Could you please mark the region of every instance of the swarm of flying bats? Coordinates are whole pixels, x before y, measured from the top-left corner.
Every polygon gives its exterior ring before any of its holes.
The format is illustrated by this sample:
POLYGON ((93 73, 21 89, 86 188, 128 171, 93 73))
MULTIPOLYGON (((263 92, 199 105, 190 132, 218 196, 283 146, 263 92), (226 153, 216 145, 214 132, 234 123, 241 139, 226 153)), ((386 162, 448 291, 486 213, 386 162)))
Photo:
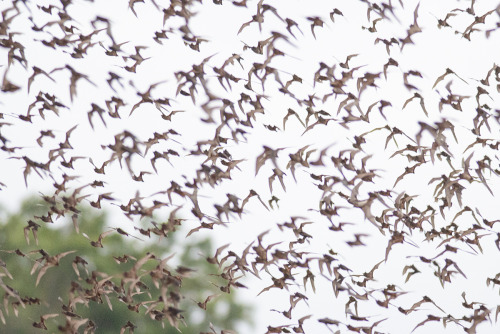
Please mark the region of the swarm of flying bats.
MULTIPOLYGON (((460 260, 476 256, 477 266, 495 262, 500 246, 500 219, 469 203, 471 196, 497 197, 500 172, 500 66, 495 63, 478 65, 474 78, 446 64, 435 73, 411 66, 405 59, 434 33, 469 44, 473 53, 495 53, 500 35, 500 8, 485 0, 462 1, 432 17, 425 2, 357 0, 356 4, 363 12, 352 12, 348 5, 314 13, 308 2, 292 16, 279 1, 261 0, 248 1, 214 0, 129 1, 130 23, 155 25, 155 33, 143 36, 140 45, 116 35, 113 17, 97 16, 83 23, 72 0, 61 0, 42 5, 32 0, 15 0, 1 3, 0 40, 1 101, 8 98, 17 102, 0 102, 0 153, 5 163, 16 167, 0 176, 0 193, 21 186, 37 192, 33 179, 49 182, 53 192, 40 194, 48 210, 19 227, 26 243, 17 249, 0 249, 0 286, 4 302, 0 310, 0 321, 5 323, 10 310, 45 303, 11 288, 8 281, 18 279, 1 258, 7 256, 30 258, 36 286, 65 261, 72 261, 76 287, 86 282, 88 289, 73 289, 64 300, 60 312, 43 314, 31 324, 37 329, 57 328, 61 333, 99 332, 92 320, 78 315, 78 304, 119 301, 132 311, 181 330, 186 327, 180 303, 183 298, 203 311, 221 295, 240 289, 254 289, 244 279, 251 274, 264 282, 264 288, 256 288, 254 296, 284 291, 286 308, 269 307, 268 312, 276 321, 263 327, 270 333, 305 333, 324 326, 331 332, 382 333, 397 328, 397 320, 388 316, 389 309, 397 311, 416 333, 436 324, 468 333, 479 333, 481 328, 497 326, 500 303, 473 299, 467 280, 472 276, 460 260), (274 222, 241 247, 229 241, 212 253, 200 255, 217 268, 218 283, 211 282, 217 292, 200 300, 183 297, 182 279, 196 274, 196 268, 168 266, 171 256, 149 253, 138 259, 128 255, 107 254, 118 264, 131 262, 134 266, 120 274, 89 270, 85 256, 72 249, 52 255, 40 248, 25 250, 39 244, 39 230, 60 219, 69 218, 91 248, 103 249, 112 234, 142 242, 149 239, 162 241, 184 224, 187 237, 209 231, 219 238, 240 222, 253 220, 252 212, 265 212, 278 211, 290 218, 274 222), (374 42, 365 48, 381 55, 383 62, 349 45, 335 45, 339 58, 328 56, 305 68, 285 66, 284 60, 305 61, 294 54, 308 39, 318 46, 346 33, 340 25, 361 21, 355 31, 374 42), (230 52, 208 53, 211 40, 192 22, 196 16, 218 8, 244 15, 240 26, 226 27, 241 44, 230 52), (79 225, 82 204, 98 210, 115 206, 127 218, 124 224, 96 234, 79 225), (199 60, 170 72, 157 68, 169 77, 146 83, 156 57, 153 48, 192 55, 199 60), (461 313, 448 311, 442 301, 415 292, 413 284, 420 279, 458 295, 461 313), (345 308, 345 314, 305 312, 319 292, 318 281, 328 282, 331 301, 345 308), (299 208, 313 198, 316 202, 299 216, 286 213, 288 195, 308 183, 299 208), (131 183, 133 196, 125 200, 111 185, 111 176, 118 168, 131 183), (121 122, 150 117, 151 130, 146 138, 129 127, 116 131, 121 122), (362 250, 374 254, 372 240, 375 236, 384 243, 378 261, 354 260, 349 255, 362 250), (78 138, 98 131, 108 133, 92 154, 78 138), (71 122, 63 131, 50 120, 81 112, 86 123, 71 122), (103 78, 85 60, 98 55, 108 67, 103 78), (67 61, 56 64, 36 57, 35 46, 67 61), (401 262, 392 282, 379 277, 392 261, 401 262), (162 298, 143 300, 148 294, 146 281, 150 279, 162 298), (241 184, 220 198, 210 193, 234 182, 241 184), (162 189, 147 196, 144 186, 161 178, 162 189), (323 253, 308 249, 326 239, 334 240, 323 253), (379 90, 388 85, 399 85, 402 92, 386 96, 379 90), (21 171, 23 184, 11 185, 9 173, 21 171), (205 130, 195 134, 184 122, 203 124, 205 130), (476 41, 488 42, 492 50, 473 49, 476 41), (17 135, 31 140, 31 145, 18 145, 17 135), (430 16, 435 25, 423 25, 422 15, 430 16), (157 13, 156 22, 147 15, 146 6, 157 13), (188 160, 191 171, 176 167, 188 160), (435 250, 418 254, 423 244, 435 250), (399 122, 402 113, 408 115, 408 124, 399 122), (159 224, 157 216, 169 215, 159 224), (336 140, 345 132, 347 141, 336 140), (282 145, 285 133, 290 144, 282 145), (262 135, 270 140, 254 140, 262 135), (359 214, 354 222, 350 213, 359 214)), ((497 295, 500 285, 500 274, 485 270, 482 285, 497 295)), ((119 326, 121 334, 141 329, 130 321, 119 326)), ((218 330, 211 324, 205 333, 234 333, 232 329, 218 330)), ((435 50, 426 49, 431 63, 435 50)))

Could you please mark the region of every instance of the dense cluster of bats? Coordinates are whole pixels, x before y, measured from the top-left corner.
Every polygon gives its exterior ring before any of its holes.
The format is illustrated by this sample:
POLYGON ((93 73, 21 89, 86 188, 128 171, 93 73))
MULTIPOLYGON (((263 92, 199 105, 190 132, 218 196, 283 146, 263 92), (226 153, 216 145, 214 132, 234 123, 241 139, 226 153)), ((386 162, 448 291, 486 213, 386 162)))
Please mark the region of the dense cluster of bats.
MULTIPOLYGON (((95 2, 11 0, 1 2, 0 43, 2 80, 0 98, 0 152, 2 167, 0 189, 5 194, 22 186, 40 193, 49 210, 20 227, 28 245, 37 244, 37 231, 67 217, 91 247, 105 248, 108 234, 166 243, 170 232, 188 225, 188 236, 214 232, 219 240, 233 239, 226 233, 259 212, 289 214, 285 220, 266 222, 269 228, 241 247, 227 242, 213 254, 204 254, 207 261, 217 265, 225 285, 218 286, 221 294, 253 286, 244 279, 256 276, 266 285, 254 295, 282 292, 285 308, 271 306, 267 333, 333 332, 378 333, 394 332, 403 322, 416 332, 434 323, 468 333, 478 333, 478 326, 494 327, 500 312, 498 252, 500 248, 499 220, 487 205, 499 190, 500 100, 500 64, 470 64, 471 73, 438 64, 436 72, 421 69, 407 60, 417 48, 427 49, 429 64, 440 51, 425 47, 425 32, 464 44, 474 53, 500 53, 500 7, 489 1, 458 1, 441 13, 428 13, 426 1, 354 1, 311 14, 310 2, 294 2, 295 11, 284 1, 210 0, 128 1, 127 25, 137 28, 141 43, 118 33, 112 11, 93 12, 95 2), (95 238, 79 224, 80 205, 89 204, 96 209, 113 207, 129 219, 95 238), (230 52, 211 48, 211 38, 204 35, 203 26, 230 23, 233 17, 244 17, 241 26, 223 26, 238 46, 230 52), (346 312, 307 313, 320 282, 327 282, 327 298, 346 312), (352 33, 339 28, 347 22, 357 29, 351 36, 363 36, 363 50, 355 43, 334 46, 338 58, 321 54, 321 46, 352 33), (471 269, 461 263, 471 257, 482 280, 472 284, 486 286, 498 299, 477 300, 469 290, 471 269), (445 290, 456 306, 424 290, 415 293, 413 284, 417 279, 445 290), (301 59, 303 45, 317 45, 316 59, 301 59), (134 195, 122 194, 111 185, 116 174, 134 195), (377 258, 372 262, 348 256, 360 249, 377 258), (162 57, 186 53, 185 60, 160 59, 155 68, 148 65, 162 57), (25 185, 8 183, 21 169, 25 185), (376 237, 383 242, 382 252, 369 242, 376 237), (491 48, 471 50, 477 40, 491 48), (204 22, 195 21, 209 10, 212 16, 204 22), (304 201, 289 203, 293 191, 304 201), (101 141, 98 147, 87 149, 95 138, 101 141), (287 212, 291 206, 300 208, 301 214, 287 212), (146 22, 156 30, 139 30, 146 22), (147 184, 156 184, 147 196, 147 184), (386 267, 393 272, 379 277, 386 267), (421 23, 424 15, 432 19, 421 23)), ((78 315, 79 308, 96 303, 126 303, 130 310, 183 331, 183 311, 179 306, 183 298, 182 279, 197 268, 168 267, 169 256, 148 253, 141 259, 115 258, 118 262, 134 261, 133 268, 117 276, 90 270, 86 259, 71 250, 55 255, 39 249, 22 252, 22 245, 16 250, 2 249, 2 256, 32 257, 36 285, 62 261, 72 261, 76 277, 58 313, 43 314, 32 326, 44 330, 51 321, 63 333, 98 333, 93 321, 78 315), (138 302, 146 277, 151 278, 161 298, 138 302), (157 263, 153 269, 143 269, 145 263, 157 263)), ((10 287, 13 276, 0 258, 0 290, 3 296, 0 320, 4 322, 10 310, 42 302, 10 287)), ((213 295, 195 303, 203 310, 218 299, 213 295)), ((121 333, 135 331, 130 321, 121 327, 121 333)), ((212 325, 206 333, 221 332, 212 325)))

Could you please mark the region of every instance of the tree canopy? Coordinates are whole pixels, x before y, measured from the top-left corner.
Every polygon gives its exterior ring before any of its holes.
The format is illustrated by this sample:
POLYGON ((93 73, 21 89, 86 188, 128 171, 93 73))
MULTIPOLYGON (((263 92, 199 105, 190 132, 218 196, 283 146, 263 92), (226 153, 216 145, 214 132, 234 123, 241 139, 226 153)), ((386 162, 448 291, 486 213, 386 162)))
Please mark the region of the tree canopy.
POLYGON ((83 330, 87 332, 114 333, 121 327, 132 331, 136 328, 141 332, 203 332, 212 324, 218 328, 234 328, 239 321, 250 324, 245 315, 253 306, 240 303, 234 294, 224 294, 214 285, 223 283, 217 277, 217 266, 206 261, 203 255, 213 253, 209 238, 184 243, 175 230, 158 242, 142 242, 121 236, 114 230, 101 241, 105 248, 91 246, 85 235, 96 240, 101 233, 107 234, 105 213, 83 208, 78 221, 81 234, 75 234, 71 223, 55 228, 40 229, 35 240, 29 235, 27 245, 19 229, 30 217, 42 214, 47 205, 35 198, 23 203, 20 213, 6 215, 0 229, 2 237, 0 241, 2 273, 2 286, 12 293, 4 295, 5 307, 1 314, 3 325, 14 333, 33 333, 33 327, 47 329, 52 332, 59 330, 83 330), (159 301, 165 296, 175 305, 179 313, 166 325, 156 319, 159 301), (165 291, 159 288, 158 277, 152 275, 160 263, 174 284, 169 284, 165 291), (94 279, 102 283, 101 292, 93 289, 94 279), (226 308, 217 307, 208 301, 216 299, 219 305, 226 304, 226 308), (137 275, 136 289, 130 280, 137 275), (181 253, 175 254, 173 248, 180 249, 181 253), (47 317, 42 322, 39 317, 47 317))

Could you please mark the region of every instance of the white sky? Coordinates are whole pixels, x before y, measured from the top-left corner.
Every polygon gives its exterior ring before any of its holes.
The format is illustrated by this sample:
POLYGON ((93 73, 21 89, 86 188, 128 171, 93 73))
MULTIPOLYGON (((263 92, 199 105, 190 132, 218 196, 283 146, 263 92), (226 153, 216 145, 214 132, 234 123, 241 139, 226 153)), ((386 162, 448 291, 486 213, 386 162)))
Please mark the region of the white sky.
MULTIPOLYGON (((112 19, 112 31, 117 42, 126 42, 123 51, 134 54, 133 45, 149 46, 140 53, 150 58, 138 67, 137 74, 130 75, 118 66, 124 66, 121 58, 104 57, 98 44, 85 59, 73 59, 67 54, 41 47, 35 42, 41 35, 20 34, 30 63, 48 71, 68 63, 88 75, 98 88, 82 80, 78 82, 75 103, 70 103, 67 71, 52 74, 57 84, 38 76, 28 94, 25 89, 15 94, 1 94, 0 106, 6 121, 16 125, 0 129, 14 146, 26 147, 13 156, 26 155, 36 161, 45 161, 48 150, 64 139, 66 130, 78 124, 70 140, 74 149, 71 155, 91 157, 98 166, 112 154, 99 146, 112 144, 114 135, 126 129, 142 140, 150 138, 153 132, 164 132, 172 128, 182 134, 155 149, 175 149, 182 157, 171 157, 172 164, 158 163, 159 175, 146 175, 142 184, 129 180, 128 171, 115 163, 106 168, 106 189, 85 189, 94 200, 99 193, 112 192, 114 197, 126 203, 138 190, 146 196, 168 188, 172 179, 182 185, 184 174, 190 181, 203 158, 188 155, 197 141, 212 138, 216 126, 198 121, 206 115, 186 97, 175 95, 177 83, 173 73, 180 70, 186 71, 206 57, 214 55, 205 68, 215 94, 237 101, 242 85, 233 85, 233 91, 226 92, 219 87, 211 67, 221 65, 232 53, 242 53, 245 71, 236 63, 231 69, 236 77, 246 78, 252 62, 263 61, 248 50, 243 53, 243 42, 251 46, 268 37, 271 30, 286 33, 284 24, 270 12, 266 14, 262 34, 254 23, 237 35, 240 25, 255 13, 256 1, 249 2, 248 9, 234 7, 227 0, 222 7, 205 0, 193 20, 192 32, 210 41, 200 45, 200 54, 184 47, 179 35, 174 34, 160 46, 150 38, 161 28, 162 17, 149 2, 135 6, 139 19, 133 15, 122 1, 80 2, 69 7, 80 29, 89 31, 88 22, 98 14, 112 19), (123 75, 126 87, 119 95, 129 104, 121 111, 122 119, 106 119, 106 128, 95 115, 93 132, 86 117, 92 101, 103 107, 112 92, 105 81, 110 70, 123 75), (35 116, 33 124, 22 122, 9 114, 24 114, 40 89, 54 92, 69 109, 62 110, 59 117, 46 112, 45 121, 35 116), (153 96, 172 98, 172 110, 186 110, 173 116, 171 124, 163 121, 153 105, 143 105, 128 116, 130 109, 139 99, 134 89, 126 84, 131 77, 141 93, 153 83, 166 80, 153 90, 153 96), (40 129, 55 129, 56 139, 46 138, 43 151, 35 143, 40 129)), ((493 32, 487 40, 483 32, 474 32, 469 42, 449 29, 438 29, 436 17, 441 19, 454 8, 467 8, 469 1, 427 1, 420 1, 418 23, 422 30, 401 52, 397 46, 392 47, 390 56, 398 61, 400 67, 389 67, 386 81, 382 76, 377 82, 378 88, 366 90, 360 99, 363 111, 380 98, 390 101, 393 107, 385 109, 386 121, 373 109, 369 123, 357 122, 348 130, 333 122, 306 133, 296 118, 290 116, 285 131, 269 132, 262 124, 281 126, 288 107, 294 108, 304 120, 306 112, 278 91, 273 77, 269 77, 263 95, 270 95, 263 102, 266 112, 257 118, 245 141, 226 145, 234 159, 245 159, 230 179, 214 189, 205 184, 199 191, 201 210, 214 215, 213 203, 224 204, 228 192, 244 198, 253 187, 265 201, 271 198, 267 179, 273 171, 269 161, 255 177, 255 159, 263 150, 262 145, 287 148, 280 154, 279 165, 286 174, 284 192, 277 179, 273 185, 274 195, 280 198, 279 209, 267 212, 255 198, 250 201, 242 218, 232 217, 227 228, 217 227, 209 233, 198 233, 214 237, 218 246, 230 242, 234 251, 241 251, 263 231, 272 230, 264 239, 264 244, 283 241, 278 247, 284 251, 291 236, 280 231, 275 224, 289 221, 289 216, 303 216, 314 223, 303 228, 313 236, 312 243, 303 245, 303 250, 321 255, 333 248, 355 273, 362 274, 384 259, 388 236, 382 236, 364 217, 360 210, 346 209, 333 222, 354 222, 341 233, 330 232, 328 220, 315 211, 321 195, 304 168, 296 170, 297 184, 285 168, 289 154, 306 145, 318 151, 310 157, 315 160, 319 151, 331 145, 325 160, 352 146, 352 137, 387 124, 397 127, 414 139, 419 129, 418 120, 431 124, 445 118, 454 122, 459 144, 446 132, 450 151, 456 153, 453 166, 461 169, 464 148, 476 138, 470 131, 475 113, 477 80, 484 78, 500 55, 500 31, 493 32), (414 94, 403 86, 402 73, 417 69, 423 77, 410 79, 424 97, 429 116, 425 117, 416 98, 403 110, 403 103, 414 94), (473 96, 462 103, 463 113, 446 107, 441 114, 437 108, 440 97, 447 96, 445 87, 451 78, 453 93, 473 96), (353 240, 354 233, 367 233, 367 247, 350 247, 344 242, 353 240), (468 83, 450 75, 432 89, 437 77, 444 73, 449 67, 468 83)), ((404 9, 394 0, 396 18, 379 21, 375 35, 360 28, 370 26, 366 16, 366 5, 357 1, 268 1, 283 18, 289 17, 299 22, 303 34, 293 29, 297 39, 290 38, 289 43, 278 42, 277 47, 288 55, 270 64, 279 70, 283 83, 295 73, 303 79, 302 85, 292 84, 291 91, 302 99, 315 92, 319 97, 328 92, 328 85, 313 87, 313 75, 322 61, 330 66, 343 62, 348 55, 360 54, 350 60, 350 67, 361 66, 360 73, 381 71, 388 58, 384 44, 373 45, 375 38, 404 38, 418 1, 405 1, 404 9), (325 22, 324 28, 315 28, 316 40, 311 34, 307 16, 321 16, 325 22), (328 14, 335 6, 345 14, 331 21, 328 14)), ((485 279, 500 272, 494 235, 485 237, 484 254, 470 255, 471 249, 452 244, 470 253, 448 254, 467 275, 467 279, 457 275, 443 289, 434 275, 432 264, 426 268, 410 255, 435 257, 444 247, 436 248, 439 242, 425 243, 423 234, 416 233, 408 238, 418 247, 407 244, 394 246, 388 261, 379 267, 372 287, 383 288, 392 282, 408 293, 395 301, 406 309, 426 294, 448 313, 442 314, 432 306, 424 304, 421 310, 406 317, 394 308, 382 309, 373 302, 359 304, 358 314, 378 320, 389 318, 376 328, 381 332, 408 333, 429 314, 460 316, 473 313, 461 306, 461 292, 467 291, 467 301, 480 301, 492 308, 499 304, 498 288, 485 287, 485 279), (402 267, 415 263, 423 272, 404 284, 402 267)), ((384 151, 386 131, 381 130, 366 136, 365 153, 374 155, 367 164, 380 175, 374 184, 362 184, 359 198, 365 198, 368 191, 390 189, 407 164, 406 158, 389 156, 411 142, 403 136, 396 136, 399 149, 392 140, 384 151)), ((307 333, 327 332, 324 326, 316 321, 324 317, 341 320, 345 313, 346 293, 335 298, 329 281, 321 278, 315 262, 311 268, 317 276, 315 295, 307 285, 308 305, 298 303, 293 319, 312 314, 303 327, 307 333)), ((276 326, 294 322, 269 309, 286 310, 289 304, 288 292, 272 290, 256 297, 261 289, 273 283, 263 271, 260 281, 250 277, 243 283, 251 288, 240 292, 258 305, 255 332, 264 333, 268 325, 276 326)), ((53 182, 48 176, 41 180, 34 172, 28 177, 28 189, 24 186, 22 160, 10 159, 3 151, 0 181, 8 185, 0 193, 0 203, 13 211, 27 194, 40 191, 48 194, 53 182)), ((393 199, 401 192, 419 196, 413 205, 423 208, 431 202, 435 184, 427 185, 431 178, 452 172, 444 160, 420 167, 415 175, 409 175, 394 188, 393 199)), ((497 201, 481 183, 472 183, 464 193, 463 202, 490 220, 498 219, 497 201)), ((92 166, 84 159, 75 163, 75 174, 82 176, 72 184, 75 188, 95 179, 92 166)), ((8 79, 24 86, 31 72, 16 64, 9 70, 8 79)), ((431 322, 415 331, 457 333, 461 329, 451 322, 445 330, 440 322, 431 322)), ((133 228, 116 206, 104 204, 112 213, 112 226, 133 228)), ((338 104, 345 98, 341 95, 317 106, 337 118, 338 104)), ((472 21, 469 15, 457 11, 457 16, 448 21, 461 32, 472 21)), ((496 1, 477 0, 474 8, 477 16, 495 8, 496 1)), ((191 204, 188 199, 183 213, 189 228, 197 227, 198 221, 190 212, 191 204)), ((439 227, 449 224, 460 207, 455 203, 445 218, 435 217, 439 227)), ((133 159, 134 171, 152 171, 149 159, 133 159)), ((481 102, 498 109, 498 94, 492 86, 490 98, 482 95, 481 102)), ((482 137, 500 140, 498 123, 490 119, 491 132, 482 137)), ((455 221, 464 229, 475 223, 468 212, 455 221)), ((24 13, 14 30, 28 32, 31 24, 24 13)), ((485 30, 495 27, 500 15, 493 13, 480 28, 485 30)), ((492 315, 492 323, 480 325, 482 332, 492 333, 500 328, 492 315)), ((500 189, 498 177, 488 175, 490 189, 495 193, 500 189)), ((317 174, 334 173, 331 161, 327 167, 309 170, 317 174)), ((474 161, 491 152, 476 146, 474 161)), ((256 92, 262 93, 260 83, 256 81, 251 84, 256 92)), ((494 168, 498 168, 498 156, 492 156, 494 168)), ((379 213, 384 207, 374 205, 374 212, 379 213)), ((431 136, 424 135, 423 140, 430 145, 431 136)), ((299 286, 291 289, 291 293, 304 290, 299 286)), ((160 213, 167 215, 173 208, 169 207, 160 213)), ((103 31, 98 36, 109 43, 103 31)), ((206 100, 200 92, 197 103, 206 100)), ((175 206, 185 202, 176 197, 175 206)), ((175 20, 166 24, 178 25, 175 20)), ((302 284, 302 276, 295 281, 302 284)))

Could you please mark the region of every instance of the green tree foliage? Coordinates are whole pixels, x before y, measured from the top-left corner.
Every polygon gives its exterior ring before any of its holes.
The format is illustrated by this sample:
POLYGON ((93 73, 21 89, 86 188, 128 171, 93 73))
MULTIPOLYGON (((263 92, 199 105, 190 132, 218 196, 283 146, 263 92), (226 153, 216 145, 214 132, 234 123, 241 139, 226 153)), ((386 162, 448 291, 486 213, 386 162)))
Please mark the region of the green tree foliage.
POLYGON ((81 212, 78 223, 80 233, 76 234, 71 223, 55 228, 45 228, 32 232, 23 228, 31 217, 42 215, 46 210, 45 205, 34 200, 24 202, 20 212, 15 214, 3 213, 0 228, 0 278, 3 289, 2 330, 8 329, 9 333, 33 333, 35 327, 55 332, 69 326, 79 327, 79 332, 91 333, 95 329, 96 333, 116 333, 118 328, 145 333, 161 332, 166 333, 195 333, 208 330, 211 323, 213 328, 234 328, 238 322, 249 321, 242 316, 248 307, 237 300, 234 293, 224 293, 216 286, 225 285, 221 278, 216 276, 217 266, 206 261, 205 257, 213 252, 210 240, 204 239, 184 243, 182 235, 175 231, 156 242, 138 241, 114 231, 101 240, 103 247, 93 247, 85 236, 93 240, 98 240, 98 235, 106 231, 106 214, 85 208, 81 212), (151 275, 163 259, 166 259, 162 277, 155 283, 151 275), (50 258, 62 254, 55 265, 50 267, 41 275, 50 258), (171 307, 169 314, 177 315, 171 319, 160 317, 161 309, 171 307), (80 303, 79 295, 96 295, 88 301, 80 303), (131 299, 127 299, 127 291, 134 283, 141 289, 132 289, 131 299), (102 286, 102 293, 94 293, 98 286, 102 286), (167 297, 168 303, 162 303, 162 294, 167 297), (48 315, 42 324, 40 316, 48 315), (204 305, 208 296, 214 296, 204 305), (217 307, 211 302, 217 299, 217 307), (182 252, 173 252, 174 247, 182 252), (138 268, 134 277, 134 266, 138 268), (137 266, 138 261, 145 262, 137 266), (30 241, 27 245, 25 237, 30 241))

